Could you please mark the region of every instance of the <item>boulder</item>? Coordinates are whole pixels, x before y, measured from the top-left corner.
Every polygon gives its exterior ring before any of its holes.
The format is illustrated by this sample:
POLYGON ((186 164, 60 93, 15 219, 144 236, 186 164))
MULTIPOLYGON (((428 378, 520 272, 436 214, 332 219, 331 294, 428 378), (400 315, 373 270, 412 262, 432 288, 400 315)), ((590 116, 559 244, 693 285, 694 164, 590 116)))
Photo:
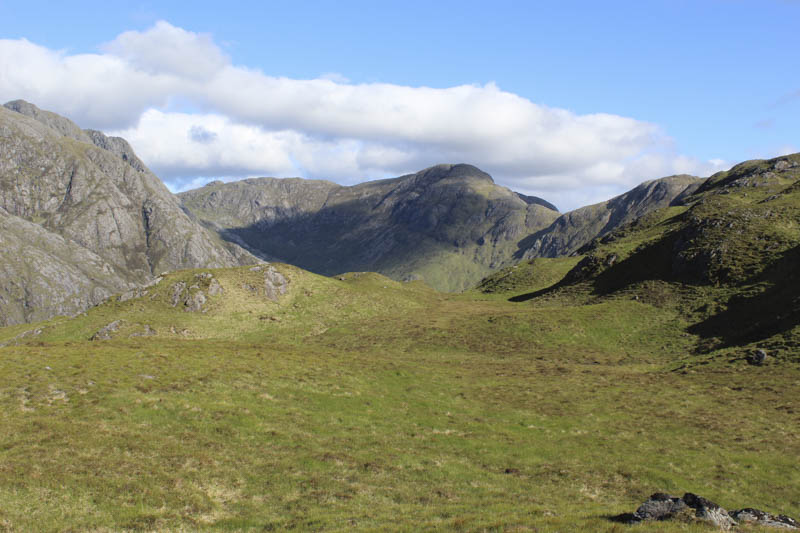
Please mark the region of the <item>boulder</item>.
POLYGON ((800 523, 796 520, 784 515, 774 515, 758 509, 750 508, 743 509, 730 512, 732 518, 741 524, 747 524, 765 527, 774 527, 772 528, 795 530, 800 529, 800 523))
POLYGON ((747 361, 752 365, 759 366, 763 365, 766 360, 768 356, 767 352, 763 349, 758 349, 751 353, 747 357, 747 361))
POLYGON ((277 301, 280 296, 286 293, 287 289, 288 281, 283 275, 271 266, 269 266, 264 274, 264 293, 267 298, 273 301, 277 301))
POLYGON ((665 520, 686 521, 702 521, 726 531, 740 524, 747 524, 764 527, 793 530, 800 530, 800 523, 792 518, 784 515, 775 515, 753 508, 746 508, 730 512, 713 502, 693 493, 686 493, 680 498, 674 497, 664 493, 654 493, 632 514, 627 513, 613 517, 613 520, 630 524, 646 521, 661 521, 665 520))
POLYGON ((682 498, 684 503, 695 510, 695 516, 702 520, 710 523, 723 530, 727 530, 736 525, 736 521, 732 518, 724 508, 711 501, 692 493, 686 493, 682 498))
POLYGON ((111 333, 118 331, 121 324, 121 320, 115 320, 105 326, 99 330, 92 336, 90 340, 110 340, 112 337, 111 333))
POLYGON ((662 493, 655 493, 634 512, 632 522, 656 520, 667 520, 675 517, 677 513, 688 508, 681 498, 672 496, 662 493))

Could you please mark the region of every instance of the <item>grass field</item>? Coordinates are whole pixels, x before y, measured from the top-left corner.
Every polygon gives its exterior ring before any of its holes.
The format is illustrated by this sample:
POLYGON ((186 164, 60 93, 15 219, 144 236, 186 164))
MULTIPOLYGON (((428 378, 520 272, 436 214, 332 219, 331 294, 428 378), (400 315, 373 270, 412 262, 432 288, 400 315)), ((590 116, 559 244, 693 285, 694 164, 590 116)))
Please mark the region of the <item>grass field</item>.
POLYGON ((800 368, 791 361, 772 361, 759 368, 712 353, 693 354, 697 338, 687 332, 688 323, 672 308, 619 297, 573 307, 565 300, 510 302, 508 297, 549 285, 578 260, 522 265, 531 282, 496 281, 491 293, 439 294, 418 283, 399 283, 371 273, 325 278, 283 265, 276 265, 289 281, 289 291, 274 302, 247 288, 259 285, 261 273, 246 268, 174 272, 142 297, 97 307, 78 317, 0 330, 0 417, 0 531, 428 531, 710 531, 705 525, 660 523, 629 526, 614 522, 612 516, 634 510, 651 492, 696 492, 730 509, 750 506, 800 517, 800 368), (192 283, 200 272, 211 272, 226 292, 209 298, 204 313, 185 312, 169 302, 175 282, 192 283), (88 340, 112 320, 121 321, 111 340, 88 340))

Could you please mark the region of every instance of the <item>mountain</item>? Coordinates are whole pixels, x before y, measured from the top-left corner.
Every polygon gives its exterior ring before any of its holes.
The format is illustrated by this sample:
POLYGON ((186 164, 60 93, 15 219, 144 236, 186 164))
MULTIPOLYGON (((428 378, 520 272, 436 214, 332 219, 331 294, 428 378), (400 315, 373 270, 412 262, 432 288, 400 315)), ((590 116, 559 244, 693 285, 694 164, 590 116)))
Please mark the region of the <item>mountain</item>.
POLYGON ((237 246, 222 241, 190 218, 160 180, 142 163, 125 140, 107 136, 98 131, 82 130, 69 120, 18 99, 0 107, 0 240, 4 245, 0 257, 0 269, 7 274, 0 282, 0 325, 10 324, 77 312, 97 303, 111 294, 151 280, 161 272, 180 268, 232 266, 257 260, 237 246))
POLYGON ((495 292, 509 286, 517 293, 511 296, 515 301, 564 299, 591 302, 622 298, 633 299, 659 307, 673 309, 687 325, 686 331, 696 337, 698 353, 720 353, 736 358, 751 355, 756 349, 775 357, 796 359, 800 342, 800 273, 797 268, 800 257, 800 153, 772 159, 748 161, 712 176, 670 206, 651 212, 588 243, 576 251, 580 256, 566 262, 559 258, 560 275, 553 275, 554 265, 529 262, 486 278, 482 285, 486 292, 495 292), (548 275, 551 282, 545 289, 534 283, 527 292, 520 287, 525 279, 537 282, 548 275), (535 274, 536 269, 546 268, 542 274, 535 274))
POLYGON ((320 274, 333 275, 349 271, 375 271, 398 280, 421 278, 439 290, 458 291, 472 286, 483 277, 509 260, 524 237, 552 223, 559 216, 553 205, 537 198, 524 196, 497 185, 488 174, 473 166, 464 164, 440 165, 397 178, 367 182, 352 186, 342 186, 326 181, 295 179, 259 178, 230 183, 215 182, 179 195, 185 209, 226 239, 240 244, 263 257, 280 260, 320 274))
POLYGON ((558 218, 549 226, 531 235, 522 241, 520 249, 514 256, 518 259, 528 259, 536 257, 556 257, 569 255, 593 239, 599 237, 652 211, 669 205, 690 194, 700 186, 704 179, 686 175, 678 175, 644 182, 630 191, 604 202, 580 208, 566 213, 558 218))

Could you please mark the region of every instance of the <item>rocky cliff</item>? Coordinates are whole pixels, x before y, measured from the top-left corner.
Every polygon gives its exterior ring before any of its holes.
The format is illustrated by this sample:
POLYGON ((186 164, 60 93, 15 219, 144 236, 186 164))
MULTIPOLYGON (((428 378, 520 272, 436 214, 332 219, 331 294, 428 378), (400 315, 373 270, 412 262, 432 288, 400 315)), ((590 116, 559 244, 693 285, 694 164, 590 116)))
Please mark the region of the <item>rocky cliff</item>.
POLYGON ((76 312, 100 301, 109 294, 137 283, 145 283, 160 272, 179 268, 229 266, 255 261, 252 256, 234 245, 222 242, 184 213, 178 201, 136 156, 126 141, 89 130, 84 131, 67 119, 20 100, 0 106, 0 197, 3 249, 0 268, 9 274, 0 281, 0 325, 76 312))

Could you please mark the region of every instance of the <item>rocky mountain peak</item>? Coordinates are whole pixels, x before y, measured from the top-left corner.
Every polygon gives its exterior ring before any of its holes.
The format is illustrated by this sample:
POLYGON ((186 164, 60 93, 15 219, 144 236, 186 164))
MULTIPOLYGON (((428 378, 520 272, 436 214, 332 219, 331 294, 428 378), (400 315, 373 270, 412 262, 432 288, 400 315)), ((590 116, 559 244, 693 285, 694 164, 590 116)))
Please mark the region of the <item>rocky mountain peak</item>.
POLYGON ((476 179, 485 181, 494 184, 493 178, 487 173, 472 165, 463 164, 440 164, 425 169, 415 174, 417 183, 432 184, 444 180, 459 180, 476 179))
POLYGON ((24 100, 19 99, 5 103, 4 107, 10 110, 29 117, 33 119, 66 137, 82 142, 92 142, 88 135, 78 126, 70 120, 55 113, 43 110, 32 104, 24 100))

